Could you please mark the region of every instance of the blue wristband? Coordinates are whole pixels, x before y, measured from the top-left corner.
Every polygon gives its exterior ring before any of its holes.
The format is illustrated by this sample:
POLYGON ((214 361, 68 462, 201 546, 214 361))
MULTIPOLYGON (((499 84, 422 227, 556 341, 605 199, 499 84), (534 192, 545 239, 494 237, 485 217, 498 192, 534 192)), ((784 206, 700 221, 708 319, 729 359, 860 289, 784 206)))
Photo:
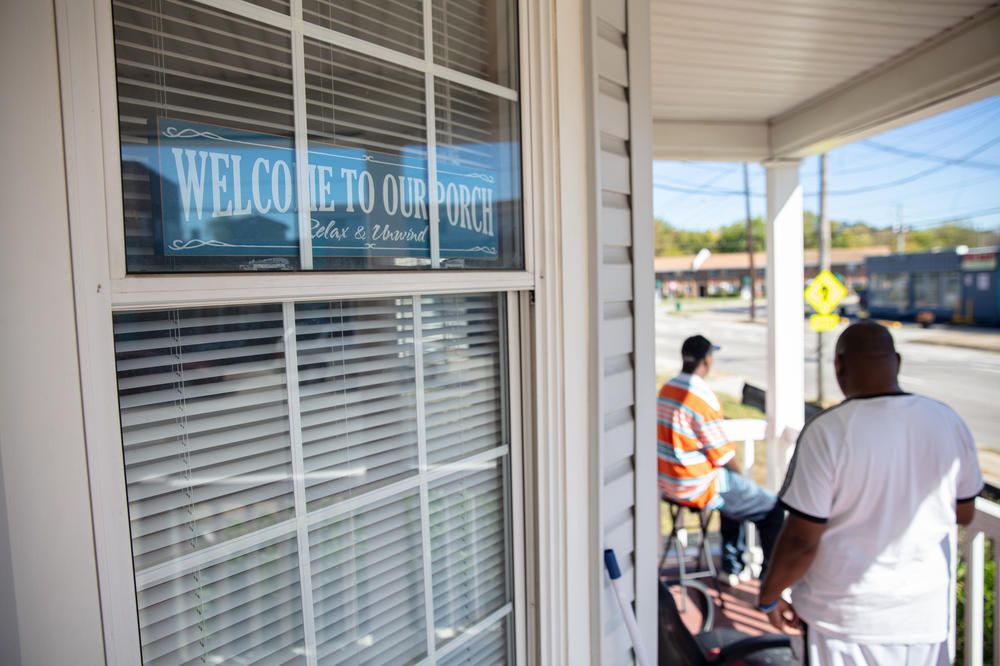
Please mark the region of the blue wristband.
POLYGON ((774 601, 771 603, 766 605, 762 605, 758 604, 757 609, 765 613, 768 613, 776 608, 778 604, 780 599, 774 601))

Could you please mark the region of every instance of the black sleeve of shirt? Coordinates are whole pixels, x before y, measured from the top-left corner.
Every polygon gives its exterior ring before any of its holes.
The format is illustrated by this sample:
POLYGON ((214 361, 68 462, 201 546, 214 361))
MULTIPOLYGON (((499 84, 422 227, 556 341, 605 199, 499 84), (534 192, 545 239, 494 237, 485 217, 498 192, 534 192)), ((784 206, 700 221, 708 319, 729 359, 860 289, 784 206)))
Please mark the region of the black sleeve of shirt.
POLYGON ((970 497, 966 498, 958 498, 956 503, 965 503, 973 501, 982 493, 985 488, 985 483, 979 491, 970 497))
POLYGON ((779 499, 778 502, 780 506, 790 513, 808 521, 816 523, 825 524, 828 520, 827 518, 823 518, 811 515, 801 511, 787 504, 783 499, 779 499))

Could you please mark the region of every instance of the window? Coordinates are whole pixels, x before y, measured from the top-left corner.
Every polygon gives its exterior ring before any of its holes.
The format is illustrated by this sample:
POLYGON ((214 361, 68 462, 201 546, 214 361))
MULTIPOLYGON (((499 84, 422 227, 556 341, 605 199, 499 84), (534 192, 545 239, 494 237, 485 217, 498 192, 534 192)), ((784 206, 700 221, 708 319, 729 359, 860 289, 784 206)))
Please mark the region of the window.
POLYGON ((935 308, 940 307, 941 303, 940 283, 941 279, 941 274, 936 272, 930 273, 917 273, 913 274, 914 295, 914 307, 919 308, 935 308))
POLYGON ((143 663, 481 664, 512 661, 513 614, 510 489, 511 461, 507 403, 505 311, 500 295, 480 294, 197 308, 118 313, 114 319, 118 388, 143 663))
POLYGON ((511 663, 515 653, 515 578, 523 563, 512 515, 518 423, 511 424, 509 382, 520 363, 508 359, 508 326, 518 326, 508 291, 528 282, 514 274, 477 276, 484 293, 442 294, 441 269, 524 270, 516 0, 391 0, 379 4, 354 0, 111 0, 114 54, 123 223, 111 236, 111 317, 119 417, 127 508, 106 499, 120 526, 105 562, 132 562, 101 573, 118 583, 134 576, 138 629, 115 602, 115 625, 139 643, 143 663, 467 664, 511 663), (415 270, 411 275, 370 274, 365 285, 350 276, 302 275, 277 278, 275 271, 415 270))
POLYGON ((961 274, 958 272, 946 272, 941 274, 941 279, 942 307, 950 310, 954 310, 958 308, 961 300, 961 274))
POLYGON ((113 0, 113 11, 127 272, 132 273, 448 268, 471 269, 523 269, 516 1, 465 2, 434 0, 428 17, 422 1, 303 0, 300 24, 293 22, 288 1, 225 2, 225 10, 191 0, 113 0))
POLYGON ((894 309, 901 312, 909 308, 909 289, 910 279, 909 274, 901 273, 873 273, 870 279, 868 299, 870 307, 889 309, 894 309))

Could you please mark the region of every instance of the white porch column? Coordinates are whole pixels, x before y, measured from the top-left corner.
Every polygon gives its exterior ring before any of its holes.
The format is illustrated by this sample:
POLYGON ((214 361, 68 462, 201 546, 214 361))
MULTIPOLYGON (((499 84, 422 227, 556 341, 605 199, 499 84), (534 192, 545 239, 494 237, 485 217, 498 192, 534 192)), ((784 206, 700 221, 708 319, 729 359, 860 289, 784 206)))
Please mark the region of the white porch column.
POLYGON ((803 264, 803 209, 798 160, 775 160, 764 162, 767 181, 767 225, 766 230, 767 264, 766 278, 767 292, 768 348, 767 390, 766 394, 767 486, 775 492, 782 482, 787 464, 788 442, 781 439, 786 428, 801 429, 804 423, 804 361, 803 306, 804 273, 803 264))

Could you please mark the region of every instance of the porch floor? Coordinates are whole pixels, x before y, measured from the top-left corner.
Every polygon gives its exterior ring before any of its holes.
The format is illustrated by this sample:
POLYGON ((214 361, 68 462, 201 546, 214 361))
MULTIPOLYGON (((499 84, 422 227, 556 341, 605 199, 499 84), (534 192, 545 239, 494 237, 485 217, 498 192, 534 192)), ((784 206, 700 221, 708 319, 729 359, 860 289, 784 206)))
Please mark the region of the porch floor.
MULTIPOLYGON (((731 587, 724 583, 715 584, 706 579, 699 580, 708 589, 714 609, 714 628, 729 628, 754 636, 776 632, 765 615, 755 607, 760 583, 756 579, 741 583, 738 587, 731 587), (719 593, 721 589, 721 603, 719 593)), ((681 597, 681 588, 675 584, 671 589, 685 625, 694 634, 699 632, 702 620, 702 614, 696 603, 689 601, 684 612, 681 597)), ((664 568, 662 580, 677 580, 677 571, 664 568)))
MULTIPOLYGON (((754 578, 735 587, 705 577, 697 579, 709 592, 714 608, 714 628, 725 628, 734 629, 752 636, 776 632, 765 615, 756 608, 760 581, 754 578)), ((702 615, 696 603, 687 603, 685 609, 681 602, 681 588, 674 584, 671 588, 685 624, 692 633, 697 633, 701 628, 702 615)), ((675 557, 672 552, 660 574, 661 581, 677 581, 679 574, 675 557)), ((718 532, 710 533, 709 541, 717 570, 719 569, 719 550, 717 546, 718 532)), ((688 550, 690 556, 687 560, 688 570, 695 565, 696 544, 690 544, 688 550)))

